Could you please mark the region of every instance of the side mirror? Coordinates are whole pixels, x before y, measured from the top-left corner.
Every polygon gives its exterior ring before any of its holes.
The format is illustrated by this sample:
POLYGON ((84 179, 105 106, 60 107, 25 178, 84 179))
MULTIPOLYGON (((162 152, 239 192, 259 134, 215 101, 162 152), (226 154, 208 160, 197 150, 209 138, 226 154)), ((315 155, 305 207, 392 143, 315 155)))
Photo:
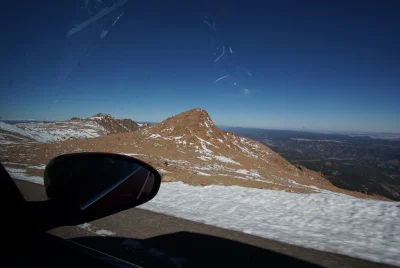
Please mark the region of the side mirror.
POLYGON ((139 160, 127 156, 108 153, 79 153, 73 154, 60 155, 54 158, 47 164, 44 175, 44 182, 46 194, 50 199, 58 204, 61 204, 65 214, 68 212, 68 222, 64 225, 73 224, 77 224, 101 218, 142 204, 152 199, 158 192, 161 182, 161 176, 153 167, 139 160))

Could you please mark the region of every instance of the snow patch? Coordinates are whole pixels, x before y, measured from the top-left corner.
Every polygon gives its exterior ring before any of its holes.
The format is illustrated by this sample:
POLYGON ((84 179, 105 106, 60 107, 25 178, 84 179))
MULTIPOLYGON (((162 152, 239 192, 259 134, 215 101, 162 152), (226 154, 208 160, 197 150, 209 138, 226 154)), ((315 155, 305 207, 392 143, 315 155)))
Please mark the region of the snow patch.
POLYGON ((19 143, 17 143, 12 141, 4 140, 0 140, 0 144, 4 145, 17 144, 19 143))
POLYGON ((207 148, 206 145, 205 145, 203 140, 200 141, 200 142, 202 149, 198 149, 194 151, 201 153, 202 154, 210 155, 213 154, 213 151, 207 148))
POLYGON ((237 170, 235 172, 240 174, 249 175, 247 176, 261 177, 259 173, 255 170, 250 170, 252 171, 241 169, 237 170))
POLYGON ((166 128, 160 131, 162 132, 169 131, 173 131, 174 129, 174 127, 169 127, 171 128, 166 128))
POLYGON ((161 168, 157 168, 157 171, 160 173, 170 173, 170 172, 166 170, 161 168))
POLYGON ((111 231, 102 229, 98 230, 94 230, 96 229, 96 227, 89 223, 84 223, 76 226, 85 230, 96 234, 102 236, 112 236, 117 234, 111 231))
MULTIPOLYGON (((240 149, 241 149, 241 151, 250 157, 257 159, 258 159, 258 156, 249 150, 248 148, 241 146, 238 144, 236 139, 235 138, 233 143, 240 149)), ((245 143, 244 145, 245 147, 248 143, 248 142, 246 143, 246 139, 242 138, 240 138, 240 142, 243 143, 245 143)))
POLYGON ((7 172, 12 173, 24 173, 27 171, 23 169, 9 167, 5 167, 5 170, 6 168, 7 172))
POLYGON ((230 158, 223 156, 214 156, 216 160, 217 159, 219 161, 227 163, 231 163, 237 165, 242 165, 239 162, 235 161, 230 158))
POLYGON ((158 134, 152 134, 148 137, 151 138, 162 138, 162 136, 158 134))
POLYGON ((213 144, 212 143, 202 139, 195 135, 199 140, 201 142, 206 143, 206 144, 214 147, 219 148, 219 147, 213 144))
POLYGON ((84 224, 77 225, 77 227, 90 231, 92 230, 91 226, 93 225, 89 223, 82 223, 84 224))
POLYGON ((197 176, 198 175, 205 176, 213 176, 213 175, 199 171, 196 171, 197 176))
POLYGON ((45 169, 46 165, 40 165, 36 166, 32 165, 34 166, 28 166, 28 168, 33 169, 41 169, 39 170, 45 169))
POLYGON ((214 155, 214 152, 211 150, 207 148, 206 143, 208 144, 212 144, 202 139, 197 137, 199 139, 202 149, 199 149, 196 145, 196 149, 195 152, 202 154, 199 158, 203 160, 210 160, 210 158, 213 158, 221 162, 230 163, 238 165, 242 165, 238 162, 237 162, 230 158, 223 156, 214 155))
POLYGON ((211 160, 212 158, 207 156, 201 155, 200 157, 196 157, 202 160, 207 161, 211 160))
POLYGON ((120 154, 128 156, 146 156, 148 155, 136 153, 117 153, 120 154))
POLYGON ((112 236, 116 234, 116 233, 113 232, 108 230, 101 229, 94 232, 97 233, 95 234, 102 236, 112 236))
POLYGON ((122 124, 123 123, 118 122, 123 128, 129 132, 130 131, 127 127, 122 124))

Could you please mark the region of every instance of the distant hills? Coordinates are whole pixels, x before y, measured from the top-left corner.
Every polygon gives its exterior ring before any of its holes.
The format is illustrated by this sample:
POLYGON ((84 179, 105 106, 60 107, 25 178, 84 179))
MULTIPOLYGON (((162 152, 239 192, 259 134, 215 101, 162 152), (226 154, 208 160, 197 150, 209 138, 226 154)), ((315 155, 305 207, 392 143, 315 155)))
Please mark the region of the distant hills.
POLYGON ((301 165, 316 171, 322 172, 326 178, 338 187, 355 191, 361 191, 366 193, 382 195, 395 200, 400 200, 400 140, 382 139, 363 136, 352 136, 341 134, 330 134, 310 132, 291 131, 281 130, 245 129, 236 129, 235 133, 257 140, 265 144, 277 152, 290 161, 293 165, 301 165))
POLYGON ((36 120, 32 119, 32 120, 17 119, 1 120, 0 118, 0 122, 3 122, 9 124, 27 123, 40 123, 45 121, 40 120, 36 120))
POLYGON ((110 115, 101 113, 97 114, 87 118, 81 118, 75 117, 69 120, 64 121, 44 122, 30 121, 22 123, 24 120, 0 122, 0 144, 16 144, 30 142, 57 142, 65 140, 90 138, 133 131, 140 129, 140 127, 137 123, 130 119, 117 119, 110 115))

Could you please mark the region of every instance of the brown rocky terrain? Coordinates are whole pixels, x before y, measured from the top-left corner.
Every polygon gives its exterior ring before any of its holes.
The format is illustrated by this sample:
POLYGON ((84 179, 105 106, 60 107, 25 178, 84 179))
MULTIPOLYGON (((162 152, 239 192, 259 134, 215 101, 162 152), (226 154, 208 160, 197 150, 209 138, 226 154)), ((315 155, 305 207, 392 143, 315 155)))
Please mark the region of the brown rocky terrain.
MULTIPOLYGON (((8 167, 25 170, 26 175, 39 177, 43 174, 44 165, 54 156, 67 153, 95 151, 110 152, 125 154, 145 161, 157 168, 162 175, 165 182, 172 181, 181 181, 194 185, 208 185, 212 184, 231 185, 306 193, 330 191, 347 194, 359 197, 380 198, 375 196, 368 196, 361 193, 348 191, 335 187, 319 173, 312 171, 300 166, 296 167, 266 146, 250 139, 238 136, 231 132, 223 132, 216 127, 206 111, 199 109, 194 109, 169 118, 158 124, 135 131, 94 138, 77 140, 68 140, 56 143, 32 143, 3 145, 0 150, 1 156, 0 161, 5 163, 8 167)), ((120 128, 112 123, 108 125, 104 122, 104 127, 115 131, 120 128)), ((97 118, 92 119, 107 122, 100 113, 97 118)), ((86 119, 75 118, 70 121, 81 122, 86 119)))

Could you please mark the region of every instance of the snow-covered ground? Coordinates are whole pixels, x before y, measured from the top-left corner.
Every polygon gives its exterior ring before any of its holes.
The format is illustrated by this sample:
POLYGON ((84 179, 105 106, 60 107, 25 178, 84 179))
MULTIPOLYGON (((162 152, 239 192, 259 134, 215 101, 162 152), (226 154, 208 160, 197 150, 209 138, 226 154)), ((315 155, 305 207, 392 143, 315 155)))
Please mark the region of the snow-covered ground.
POLYGON ((18 124, 18 126, 26 131, 31 131, 37 133, 42 136, 44 134, 49 134, 53 136, 58 140, 62 140, 71 138, 76 139, 90 138, 102 136, 107 132, 104 128, 95 121, 82 122, 64 121, 59 122, 41 123, 26 123, 18 124))
POLYGON ((181 182, 163 183, 158 194, 152 201, 140 206, 141 208, 212 225, 235 230, 304 247, 347 255, 368 260, 396 265, 400 265, 400 203, 361 199, 355 198, 350 196, 327 192, 315 194, 300 194, 233 186, 218 186, 214 185, 202 187, 189 186, 181 182))
POLYGON ((82 123, 83 122, 63 121, 62 122, 42 123, 22 123, 17 125, 13 125, 2 122, 0 122, 0 131, 7 131, 8 135, 0 135, 0 144, 8 144, 19 143, 17 142, 11 142, 7 140, 7 136, 12 136, 14 132, 20 139, 25 137, 38 142, 51 142, 60 141, 68 139, 80 139, 97 137, 105 135, 106 131, 104 128, 94 121, 82 123))

